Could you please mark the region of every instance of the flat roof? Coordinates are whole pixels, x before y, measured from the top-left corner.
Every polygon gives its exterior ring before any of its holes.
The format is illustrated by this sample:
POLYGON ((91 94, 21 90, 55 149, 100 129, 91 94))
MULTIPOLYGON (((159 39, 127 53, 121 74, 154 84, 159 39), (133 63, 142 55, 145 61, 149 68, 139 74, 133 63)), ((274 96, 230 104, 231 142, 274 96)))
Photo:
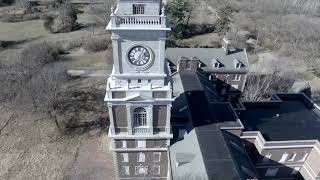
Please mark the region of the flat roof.
POLYGON ((307 98, 304 94, 278 94, 273 97, 279 98, 270 101, 264 102, 244 102, 243 104, 246 109, 245 111, 241 111, 239 116, 245 128, 245 131, 260 131, 264 137, 268 141, 277 141, 300 140, 320 140, 320 111, 314 106, 312 101, 307 98))

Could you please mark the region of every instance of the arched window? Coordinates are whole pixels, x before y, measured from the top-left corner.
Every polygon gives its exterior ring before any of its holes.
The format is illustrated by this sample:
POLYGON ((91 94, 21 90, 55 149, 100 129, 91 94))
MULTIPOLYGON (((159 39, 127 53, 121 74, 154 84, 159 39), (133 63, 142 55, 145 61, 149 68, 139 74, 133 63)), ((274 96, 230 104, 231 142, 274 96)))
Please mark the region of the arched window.
POLYGON ((134 127, 148 126, 147 125, 147 113, 145 109, 146 108, 138 107, 140 108, 135 108, 134 111, 133 115, 134 119, 134 127))

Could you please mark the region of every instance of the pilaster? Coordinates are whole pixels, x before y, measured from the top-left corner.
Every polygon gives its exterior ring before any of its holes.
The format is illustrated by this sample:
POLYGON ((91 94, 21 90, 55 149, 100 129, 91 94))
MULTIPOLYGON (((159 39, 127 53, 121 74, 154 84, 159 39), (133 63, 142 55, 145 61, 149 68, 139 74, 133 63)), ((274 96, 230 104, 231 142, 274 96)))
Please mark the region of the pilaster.
POLYGON ((133 134, 132 129, 133 125, 132 127, 132 115, 131 108, 131 104, 127 103, 129 104, 126 104, 127 112, 127 125, 128 123, 127 128, 128 134, 131 135, 133 134))
POLYGON ((153 134, 153 105, 149 105, 148 108, 149 109, 148 118, 149 132, 151 134, 153 134))
POLYGON ((166 125, 166 133, 170 134, 171 132, 170 133, 171 127, 171 122, 170 124, 171 114, 171 109, 172 105, 170 104, 167 105, 167 110, 166 125))
POLYGON ((159 68, 159 72, 162 73, 164 72, 165 65, 164 61, 165 57, 165 44, 166 38, 159 38, 159 63, 160 67, 159 68))
POLYGON ((113 114, 112 105, 110 104, 108 104, 108 109, 110 124, 110 128, 111 134, 115 134, 114 118, 113 114))
POLYGON ((113 51, 113 55, 114 69, 116 74, 120 73, 120 66, 121 68, 120 63, 121 63, 120 58, 120 52, 121 54, 120 47, 121 49, 119 41, 120 39, 121 38, 117 35, 113 33, 112 33, 111 39, 112 41, 113 51))

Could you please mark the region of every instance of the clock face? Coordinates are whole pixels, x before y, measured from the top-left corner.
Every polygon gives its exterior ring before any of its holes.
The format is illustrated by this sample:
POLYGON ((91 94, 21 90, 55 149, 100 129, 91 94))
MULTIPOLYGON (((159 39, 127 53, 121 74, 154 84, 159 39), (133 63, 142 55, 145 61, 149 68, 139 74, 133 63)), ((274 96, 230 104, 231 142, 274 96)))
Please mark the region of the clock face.
POLYGON ((144 66, 150 62, 151 60, 151 52, 146 48, 142 46, 135 46, 129 51, 128 56, 129 61, 132 65, 139 66, 144 66))

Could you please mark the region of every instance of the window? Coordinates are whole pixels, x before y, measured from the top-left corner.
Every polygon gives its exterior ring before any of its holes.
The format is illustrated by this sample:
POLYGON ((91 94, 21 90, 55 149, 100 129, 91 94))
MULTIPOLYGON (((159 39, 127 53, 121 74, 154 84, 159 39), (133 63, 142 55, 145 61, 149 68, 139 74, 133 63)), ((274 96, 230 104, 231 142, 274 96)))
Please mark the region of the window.
POLYGON ((157 152, 153 153, 153 161, 156 162, 160 162, 161 160, 161 153, 160 152, 157 152))
POLYGON ((146 141, 144 140, 137 140, 136 142, 137 148, 146 148, 146 141))
POLYGON ((153 174, 156 175, 160 175, 160 166, 158 165, 154 165, 153 168, 153 174))
POLYGON ((217 81, 217 75, 216 74, 212 74, 209 76, 209 80, 215 81, 216 79, 217 81))
POLYGON ((291 154, 288 160, 289 161, 294 161, 295 158, 297 154, 295 152, 291 154))
POLYGON ((288 153, 284 153, 281 158, 279 162, 282 163, 286 162, 287 159, 289 155, 288 153))
POLYGON ((236 63, 236 68, 241 68, 241 63, 239 62, 236 63))
POLYGON ((273 154, 269 153, 268 154, 267 153, 263 159, 263 162, 267 162, 270 161, 272 155, 273 154))
POLYGON ((151 79, 148 79, 148 83, 151 83, 151 79))
POLYGON ((121 169, 122 174, 126 175, 130 175, 130 170, 129 166, 122 166, 122 171, 121 169))
POLYGON ((128 153, 122 153, 121 156, 122 158, 122 162, 129 162, 128 153))
POLYGON ((310 153, 305 152, 304 156, 298 161, 303 162, 307 159, 307 158, 309 154, 310 153))
POLYGON ((220 63, 219 62, 215 62, 213 66, 215 68, 219 68, 220 67, 220 63))
POLYGON ((145 154, 143 153, 138 153, 137 157, 138 155, 137 159, 137 162, 145 162, 145 154))
POLYGON ((301 167, 294 167, 294 168, 291 173, 293 175, 299 174, 297 173, 300 171, 301 167))
POLYGON ((266 177, 275 176, 277 175, 278 169, 279 168, 268 168, 265 175, 266 177))
POLYGON ((141 83, 143 81, 140 79, 138 79, 138 83, 141 83))
POLYGON ((141 166, 135 166, 135 175, 144 175, 148 174, 148 166, 144 166, 140 165, 141 166))
POLYGON ((147 118, 146 114, 147 114, 145 109, 140 107, 141 108, 136 108, 134 111, 134 125, 135 127, 146 126, 147 124, 147 118))
POLYGON ((144 14, 145 12, 145 5, 143 4, 133 4, 133 14, 144 14))
POLYGON ((234 75, 233 76, 233 81, 240 81, 241 79, 241 75, 240 74, 236 74, 234 75))
POLYGON ((128 79, 128 83, 131 83, 131 79, 128 79))
POLYGON ((127 141, 123 140, 122 141, 122 148, 127 148, 127 141))

